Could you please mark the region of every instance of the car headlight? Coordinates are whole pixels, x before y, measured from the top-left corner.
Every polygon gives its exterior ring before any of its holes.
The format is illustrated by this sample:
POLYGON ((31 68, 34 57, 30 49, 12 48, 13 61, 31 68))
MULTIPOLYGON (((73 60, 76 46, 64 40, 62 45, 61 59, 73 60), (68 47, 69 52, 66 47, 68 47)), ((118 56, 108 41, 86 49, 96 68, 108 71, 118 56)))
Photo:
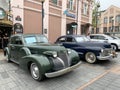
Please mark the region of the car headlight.
POLYGON ((53 52, 53 56, 54 58, 57 57, 57 52, 53 52))
POLYGON ((101 52, 104 52, 103 48, 102 50, 101 48, 101 52))
POLYGON ((55 57, 53 58, 57 57, 57 52, 55 51, 45 51, 44 53, 45 55, 55 57))
POLYGON ((67 53, 70 54, 71 52, 71 50, 69 49, 67 49, 67 53))

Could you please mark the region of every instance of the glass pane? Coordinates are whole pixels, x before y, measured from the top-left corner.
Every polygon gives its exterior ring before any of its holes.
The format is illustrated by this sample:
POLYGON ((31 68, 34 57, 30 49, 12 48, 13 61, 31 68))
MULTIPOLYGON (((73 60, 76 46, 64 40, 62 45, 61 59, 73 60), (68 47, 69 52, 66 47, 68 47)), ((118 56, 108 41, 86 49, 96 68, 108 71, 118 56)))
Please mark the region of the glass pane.
POLYGON ((32 37, 25 37, 25 40, 26 44, 30 44, 36 42, 37 42, 36 37, 30 36, 32 37))

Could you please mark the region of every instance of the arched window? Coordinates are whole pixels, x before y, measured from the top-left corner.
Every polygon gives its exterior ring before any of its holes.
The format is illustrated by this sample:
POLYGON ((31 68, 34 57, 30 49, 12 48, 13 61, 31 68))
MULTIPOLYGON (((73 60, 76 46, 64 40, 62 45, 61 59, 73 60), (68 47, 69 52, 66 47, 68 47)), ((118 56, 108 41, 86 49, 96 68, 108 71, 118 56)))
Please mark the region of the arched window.
POLYGON ((120 15, 117 15, 115 21, 116 19, 116 22, 120 23, 120 15))

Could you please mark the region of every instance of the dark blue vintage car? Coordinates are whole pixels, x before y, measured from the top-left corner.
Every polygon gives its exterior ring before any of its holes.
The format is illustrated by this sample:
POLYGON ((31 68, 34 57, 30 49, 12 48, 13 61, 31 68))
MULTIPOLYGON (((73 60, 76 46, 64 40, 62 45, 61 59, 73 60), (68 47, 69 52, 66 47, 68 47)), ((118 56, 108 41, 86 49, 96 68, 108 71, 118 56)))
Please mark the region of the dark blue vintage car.
POLYGON ((88 63, 94 63, 98 60, 107 60, 111 59, 115 57, 117 57, 117 56, 116 52, 112 49, 111 48, 111 44, 107 43, 106 43, 91 41, 86 36, 82 35, 64 35, 66 36, 62 36, 57 39, 55 43, 58 44, 63 45, 64 47, 73 49, 78 52, 78 53, 80 57, 80 58, 84 58, 88 63))

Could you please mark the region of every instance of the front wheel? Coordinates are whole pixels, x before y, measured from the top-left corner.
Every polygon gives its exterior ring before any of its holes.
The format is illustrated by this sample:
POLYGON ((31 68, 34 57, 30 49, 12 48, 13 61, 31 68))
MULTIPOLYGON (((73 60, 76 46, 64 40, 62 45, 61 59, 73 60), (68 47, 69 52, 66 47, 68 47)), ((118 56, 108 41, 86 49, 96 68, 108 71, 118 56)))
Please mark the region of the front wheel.
POLYGON ((87 52, 85 55, 85 59, 87 62, 92 64, 96 62, 97 60, 95 54, 91 52, 87 52))
POLYGON ((111 44, 111 48, 116 51, 117 51, 118 48, 117 45, 113 44, 111 44))
POLYGON ((41 74, 40 69, 37 65, 36 63, 32 63, 30 67, 30 70, 32 78, 38 81, 40 81, 44 79, 44 75, 41 74))
POLYGON ((9 57, 9 55, 7 51, 5 54, 6 61, 9 62, 10 62, 9 57))

